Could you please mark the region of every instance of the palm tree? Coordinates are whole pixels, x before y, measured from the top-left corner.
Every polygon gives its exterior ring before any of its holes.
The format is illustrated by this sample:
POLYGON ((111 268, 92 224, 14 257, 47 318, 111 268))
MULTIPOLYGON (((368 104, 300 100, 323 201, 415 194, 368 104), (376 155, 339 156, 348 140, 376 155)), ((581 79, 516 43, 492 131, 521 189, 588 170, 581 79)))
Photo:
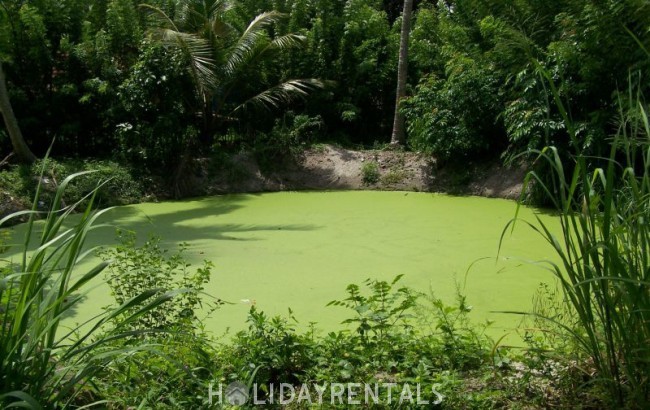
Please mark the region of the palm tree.
POLYGON ((398 70, 398 79, 396 93, 396 99, 394 119, 393 129, 391 139, 391 145, 396 146, 403 144, 404 140, 404 118, 399 109, 400 102, 406 96, 406 86, 408 66, 408 46, 410 34, 411 19, 413 4, 413 0, 405 0, 402 18, 398 70))
POLYGON ((3 69, 1 61, 0 64, 0 110, 4 119, 5 125, 11 141, 14 151, 20 161, 31 163, 37 159, 28 146, 25 141, 12 108, 10 101, 3 69))
POLYGON ((251 107, 270 109, 275 108, 297 97, 305 97, 312 89, 322 86, 322 82, 314 79, 299 79, 289 80, 263 90, 254 89, 248 81, 250 72, 259 71, 262 64, 279 52, 301 45, 305 39, 301 36, 292 34, 270 37, 268 29, 285 16, 280 13, 273 11, 263 13, 254 18, 244 29, 239 29, 229 21, 227 14, 234 7, 225 0, 184 0, 180 6, 176 19, 172 19, 162 10, 149 5, 143 5, 157 21, 156 27, 153 31, 164 43, 178 48, 189 60, 188 70, 196 87, 197 96, 200 102, 204 134, 214 132, 215 128, 225 120, 231 119, 251 107), (250 96, 241 90, 253 91, 250 96))

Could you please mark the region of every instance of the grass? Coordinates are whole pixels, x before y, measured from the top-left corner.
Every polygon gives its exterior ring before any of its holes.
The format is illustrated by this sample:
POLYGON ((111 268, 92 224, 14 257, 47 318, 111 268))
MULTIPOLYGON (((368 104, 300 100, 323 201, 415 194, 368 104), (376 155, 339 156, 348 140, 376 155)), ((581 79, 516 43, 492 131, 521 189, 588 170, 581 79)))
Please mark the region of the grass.
MULTIPOLYGON (((0 225, 24 215, 30 216, 17 260, 3 260, 0 272, 0 404, 8 407, 39 408, 65 407, 90 388, 87 384, 105 365, 121 355, 130 354, 147 346, 134 346, 127 348, 110 348, 115 341, 133 336, 135 332, 125 331, 125 325, 172 298, 173 292, 160 294, 156 289, 147 290, 113 308, 104 311, 83 326, 76 326, 68 332, 61 325, 64 318, 79 307, 92 282, 107 266, 108 262, 102 262, 79 274, 74 272, 89 252, 85 245, 89 233, 96 228, 97 219, 106 211, 93 212, 93 204, 101 184, 77 202, 66 207, 62 205, 65 189, 74 179, 86 177, 90 171, 71 175, 62 181, 55 194, 39 235, 36 230, 35 221, 42 185, 37 185, 33 210, 15 213, 0 221, 0 225), (70 216, 75 210, 80 211, 73 224, 69 225, 70 216)), ((41 171, 41 180, 45 170, 44 165, 41 171)))
MULTIPOLYGON (((585 357, 584 370, 591 381, 614 406, 639 407, 650 400, 650 299, 650 140, 650 123, 646 106, 640 95, 630 91, 627 101, 621 103, 620 126, 613 140, 608 158, 592 158, 579 153, 574 157, 573 170, 567 170, 556 148, 550 147, 539 152, 539 160, 547 163, 552 170, 552 183, 544 183, 540 175, 533 172, 527 178, 527 186, 532 180, 544 191, 560 213, 561 231, 559 237, 541 220, 530 226, 552 245, 561 262, 557 264, 550 263, 550 269, 560 282, 566 303, 570 305, 577 319, 577 325, 573 326, 557 323, 573 340, 585 357)), ((567 111, 550 77, 546 74, 574 146, 579 146, 579 141, 567 111)))
POLYGON ((388 186, 398 184, 405 180, 405 179, 409 177, 409 172, 403 169, 398 168, 394 169, 391 169, 380 179, 383 184, 388 186))

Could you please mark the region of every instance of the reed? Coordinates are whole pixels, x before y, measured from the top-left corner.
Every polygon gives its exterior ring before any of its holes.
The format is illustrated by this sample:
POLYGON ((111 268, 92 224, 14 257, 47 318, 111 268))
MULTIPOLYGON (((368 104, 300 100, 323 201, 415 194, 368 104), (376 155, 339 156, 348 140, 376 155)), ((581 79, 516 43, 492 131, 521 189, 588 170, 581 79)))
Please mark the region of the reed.
MULTIPOLYGON (((611 149, 608 158, 595 158, 580 154, 574 156, 570 171, 566 169, 556 148, 549 147, 537 152, 539 162, 544 160, 552 171, 551 181, 531 171, 524 184, 529 187, 533 184, 544 191, 560 215, 561 230, 558 234, 540 218, 529 226, 543 236, 554 249, 560 262, 550 264, 550 269, 561 284, 566 301, 576 313, 578 325, 575 329, 559 323, 574 339, 578 347, 587 355, 590 366, 596 372, 592 382, 602 387, 617 406, 640 407, 650 399, 650 259, 650 124, 647 108, 641 95, 631 86, 628 95, 620 100, 620 126, 611 143, 611 149)), ((574 147, 578 147, 578 137, 565 107, 550 77, 546 74, 558 108, 563 116, 574 147)), ((514 226, 516 217, 503 232, 514 226)))
MULTIPOLYGON (((68 176, 58 187, 49 211, 42 222, 36 223, 37 209, 14 213, 1 220, 0 226, 15 218, 28 216, 25 238, 21 245, 19 261, 4 260, 0 262, 0 406, 35 408, 51 408, 64 407, 74 401, 80 393, 89 389, 89 380, 117 357, 152 348, 145 345, 129 346, 115 342, 137 335, 127 325, 173 297, 176 292, 162 292, 158 289, 147 290, 117 306, 105 311, 92 320, 70 329, 64 329, 61 323, 63 317, 77 307, 89 290, 97 284, 96 279, 110 262, 102 262, 86 272, 77 272, 79 263, 93 252, 84 245, 88 236, 98 225, 97 220, 108 210, 94 211, 93 204, 100 185, 78 202, 67 207, 62 205, 62 197, 67 185, 76 178, 83 178, 89 171, 68 176), (79 213, 70 219, 73 212, 79 213), (82 202, 87 205, 80 209, 82 202)), ((33 203, 37 205, 42 188, 39 184, 33 203)))

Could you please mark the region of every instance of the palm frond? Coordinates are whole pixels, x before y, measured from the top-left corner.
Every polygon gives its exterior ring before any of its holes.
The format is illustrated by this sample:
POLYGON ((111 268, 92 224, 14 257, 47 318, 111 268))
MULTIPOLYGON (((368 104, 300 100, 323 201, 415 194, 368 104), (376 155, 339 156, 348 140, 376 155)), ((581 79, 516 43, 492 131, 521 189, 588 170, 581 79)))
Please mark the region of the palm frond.
POLYGON ((268 89, 247 100, 235 108, 231 114, 242 112, 251 107, 259 108, 269 110, 277 108, 282 104, 288 103, 297 99, 306 97, 309 93, 315 89, 324 87, 325 83, 316 79, 293 79, 285 82, 268 89))
POLYGON ((283 51, 296 47, 300 47, 304 45, 307 37, 292 33, 291 33, 274 38, 270 43, 269 43, 263 52, 270 51, 274 50, 283 51))
POLYGON ((255 49, 260 49, 261 42, 268 39, 268 34, 266 30, 268 27, 282 19, 285 15, 275 11, 261 13, 253 20, 242 34, 236 43, 232 47, 225 66, 224 71, 227 75, 231 75, 236 72, 249 61, 250 61, 255 49))
POLYGON ((213 89, 217 81, 215 74, 216 65, 213 56, 213 50, 209 41, 197 35, 181 31, 174 22, 165 12, 158 8, 148 5, 141 5, 141 7, 151 11, 150 15, 154 18, 157 24, 155 24, 156 28, 150 30, 150 32, 160 39, 166 46, 175 47, 179 49, 189 59, 190 63, 189 68, 190 74, 200 93, 205 93, 213 89))
POLYGON ((210 20, 223 20, 222 15, 231 9, 235 6, 229 1, 225 0, 216 0, 210 5, 209 10, 208 16, 210 20))
POLYGON ((163 40, 170 44, 174 44, 190 59, 190 73, 197 86, 201 92, 206 92, 213 89, 218 81, 215 75, 216 65, 213 56, 213 49, 208 41, 191 33, 186 33, 168 29, 163 31, 163 40))

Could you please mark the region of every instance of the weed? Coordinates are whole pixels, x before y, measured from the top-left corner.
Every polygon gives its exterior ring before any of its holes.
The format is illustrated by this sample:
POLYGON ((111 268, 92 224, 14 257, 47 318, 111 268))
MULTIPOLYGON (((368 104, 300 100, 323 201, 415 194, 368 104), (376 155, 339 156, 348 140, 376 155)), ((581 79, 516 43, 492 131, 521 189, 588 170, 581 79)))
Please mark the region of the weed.
MULTIPOLYGON (((599 160, 605 165, 593 169, 589 165, 591 159, 579 153, 575 157, 575 166, 572 171, 566 172, 557 149, 552 146, 538 152, 539 161, 545 161, 553 171, 551 184, 547 183, 534 171, 527 176, 527 182, 534 180, 546 193, 560 214, 561 232, 558 238, 548 225, 538 218, 537 224, 528 223, 549 242, 560 259, 561 264, 549 263, 549 267, 559 281, 566 299, 576 314, 577 328, 564 327, 580 350, 589 357, 589 365, 597 373, 592 383, 608 392, 609 398, 619 406, 635 403, 647 403, 650 398, 650 383, 647 376, 650 372, 650 321, 647 316, 650 311, 650 294, 647 268, 650 264, 650 216, 649 210, 650 190, 650 122, 643 99, 630 89, 629 111, 621 110, 621 126, 611 145, 610 157, 599 160)), ((545 74, 575 147, 579 146, 575 128, 549 74, 545 74)))
MULTIPOLYGON (((62 180, 54 193, 51 207, 43 224, 40 236, 36 235, 35 218, 42 188, 42 183, 37 184, 33 210, 15 213, 0 221, 0 225, 23 214, 29 215, 25 237, 18 262, 4 261, 0 268, 0 404, 12 407, 46 408, 63 407, 71 403, 88 388, 88 382, 106 366, 123 355, 134 354, 146 346, 140 345, 113 349, 112 343, 138 334, 127 329, 127 325, 170 300, 175 294, 151 289, 144 289, 114 308, 108 309, 90 322, 66 332, 61 327, 61 319, 78 306, 90 288, 89 283, 99 276, 109 263, 103 262, 85 272, 75 272, 80 266, 80 262, 88 253, 84 247, 88 235, 103 212, 93 212, 93 205, 101 185, 68 207, 61 207, 65 190, 75 179, 87 176, 89 172, 72 175, 62 180), (83 203, 87 203, 76 222, 71 222, 68 216, 83 203)), ((39 175, 39 182, 45 173, 46 160, 39 175)))
POLYGON ((380 179, 380 174, 379 167, 377 163, 373 161, 364 162, 361 168, 362 180, 365 185, 372 185, 377 183, 380 179))
POLYGON ((382 176, 381 181, 383 185, 393 185, 398 184, 402 182, 409 177, 409 172, 403 169, 395 168, 389 170, 386 174, 382 176))

